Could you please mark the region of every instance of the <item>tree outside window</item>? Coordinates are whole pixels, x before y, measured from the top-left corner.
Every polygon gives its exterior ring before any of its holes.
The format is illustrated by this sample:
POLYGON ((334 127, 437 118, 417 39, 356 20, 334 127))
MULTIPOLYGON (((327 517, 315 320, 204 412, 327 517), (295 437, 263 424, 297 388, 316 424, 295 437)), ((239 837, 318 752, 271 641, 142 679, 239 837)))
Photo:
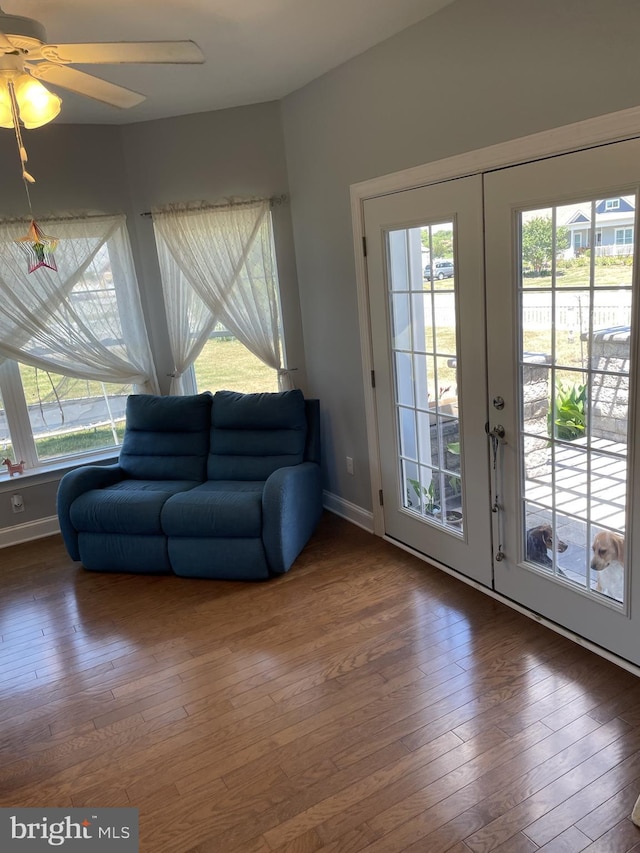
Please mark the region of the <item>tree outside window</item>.
POLYGON ((554 243, 554 231, 551 216, 538 216, 533 218, 522 224, 521 233, 521 253, 523 264, 530 270, 539 275, 542 271, 551 267, 555 251, 556 256, 569 247, 570 243, 569 230, 563 226, 556 226, 554 243))

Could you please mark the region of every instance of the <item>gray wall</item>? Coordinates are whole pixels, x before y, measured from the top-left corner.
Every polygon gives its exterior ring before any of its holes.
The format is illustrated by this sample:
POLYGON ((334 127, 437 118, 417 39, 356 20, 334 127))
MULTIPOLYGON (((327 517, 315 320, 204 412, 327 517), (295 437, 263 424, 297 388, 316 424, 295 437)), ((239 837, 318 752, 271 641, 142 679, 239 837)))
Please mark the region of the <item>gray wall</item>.
MULTIPOLYGON (((24 134, 30 168, 37 181, 31 192, 36 219, 54 211, 100 210, 126 213, 143 304, 160 381, 165 393, 170 385, 166 374, 172 369, 151 220, 139 215, 152 205, 165 202, 249 195, 271 196, 288 193, 280 103, 269 103, 128 126, 50 125, 24 134)), ((281 281, 283 312, 290 365, 298 368, 294 379, 304 390, 306 379, 289 202, 273 207, 274 231, 281 281)), ((31 481, 15 476, 10 482, 0 481, 0 529, 54 515, 57 480, 35 476, 31 481), (24 495, 25 511, 17 516, 10 509, 10 493, 19 492, 24 495)), ((10 130, 0 132, 0 216, 29 215, 14 136, 10 130)))
MULTIPOLYGON (((52 212, 86 210, 123 211, 127 193, 121 135, 119 127, 82 125, 76 126, 50 124, 40 128, 23 132, 23 139, 29 158, 27 168, 37 181, 29 187, 35 218, 43 217, 52 212)), ((1 128, 0 133, 0 216, 29 216, 29 210, 21 172, 15 137, 12 130, 1 128)))
POLYGON ((371 506, 349 196, 352 183, 550 128, 639 104, 640 55, 636 45, 640 24, 640 4, 632 0, 459 0, 435 15, 375 47, 283 99, 283 117, 309 388, 322 401, 327 490, 365 509, 371 506), (355 475, 346 474, 345 456, 354 457, 355 475))

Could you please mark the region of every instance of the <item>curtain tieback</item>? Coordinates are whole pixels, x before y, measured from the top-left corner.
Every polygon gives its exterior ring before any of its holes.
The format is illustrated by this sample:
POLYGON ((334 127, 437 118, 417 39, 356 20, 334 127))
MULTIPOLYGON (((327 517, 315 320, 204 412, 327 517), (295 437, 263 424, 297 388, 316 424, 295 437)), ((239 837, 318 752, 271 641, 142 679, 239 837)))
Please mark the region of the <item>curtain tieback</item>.
POLYGON ((291 374, 298 369, 296 368, 280 368, 277 370, 278 386, 279 390, 285 390, 295 388, 296 385, 291 374))

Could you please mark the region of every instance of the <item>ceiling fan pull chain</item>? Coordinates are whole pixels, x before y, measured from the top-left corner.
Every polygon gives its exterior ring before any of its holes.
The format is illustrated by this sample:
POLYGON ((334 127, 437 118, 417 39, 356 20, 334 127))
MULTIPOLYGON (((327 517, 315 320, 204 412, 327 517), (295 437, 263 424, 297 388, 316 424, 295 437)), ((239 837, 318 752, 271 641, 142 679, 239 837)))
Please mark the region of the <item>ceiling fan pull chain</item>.
POLYGON ((28 183, 35 183, 35 179, 26 169, 25 165, 28 160, 26 149, 23 142, 19 120, 18 106, 14 88, 13 81, 9 80, 7 86, 10 98, 14 130, 20 159, 21 163, 22 173, 30 214, 33 219, 32 205, 28 187, 28 183))

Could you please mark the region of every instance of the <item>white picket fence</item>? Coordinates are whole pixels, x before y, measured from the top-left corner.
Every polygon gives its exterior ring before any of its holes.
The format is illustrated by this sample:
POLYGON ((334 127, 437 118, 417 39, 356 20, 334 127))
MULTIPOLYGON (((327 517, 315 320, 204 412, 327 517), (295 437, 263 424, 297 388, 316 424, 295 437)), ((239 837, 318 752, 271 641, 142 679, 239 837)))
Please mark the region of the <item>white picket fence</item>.
MULTIPOLYGON (((629 325, 630 320, 629 307, 620 305, 609 305, 605 306, 595 306, 593 312, 592 329, 600 329, 618 326, 629 325)), ((555 314, 555 328, 570 331, 589 331, 589 311, 570 306, 557 306, 555 314)), ((522 312, 522 324, 524 329, 532 330, 537 329, 549 329, 552 324, 552 311, 550 307, 542 306, 525 307, 522 312)))
MULTIPOLYGON (((614 295, 609 291, 602 294, 597 294, 594 302, 598 303, 602 300, 602 304, 594 304, 592 311, 593 315, 591 328, 598 329, 630 325, 631 317, 631 294, 627 291, 621 291, 614 295)), ((569 294, 557 294, 555 309, 555 329, 575 332, 588 332, 590 327, 589 306, 578 302, 577 297, 569 294)), ((522 312, 522 327, 527 330, 550 329, 553 324, 553 311, 548 294, 526 294, 522 312)), ((435 294, 435 325, 439 327, 455 327, 454 296, 450 293, 435 294)), ((428 310, 425 317, 426 325, 431 326, 430 312, 428 310)))

